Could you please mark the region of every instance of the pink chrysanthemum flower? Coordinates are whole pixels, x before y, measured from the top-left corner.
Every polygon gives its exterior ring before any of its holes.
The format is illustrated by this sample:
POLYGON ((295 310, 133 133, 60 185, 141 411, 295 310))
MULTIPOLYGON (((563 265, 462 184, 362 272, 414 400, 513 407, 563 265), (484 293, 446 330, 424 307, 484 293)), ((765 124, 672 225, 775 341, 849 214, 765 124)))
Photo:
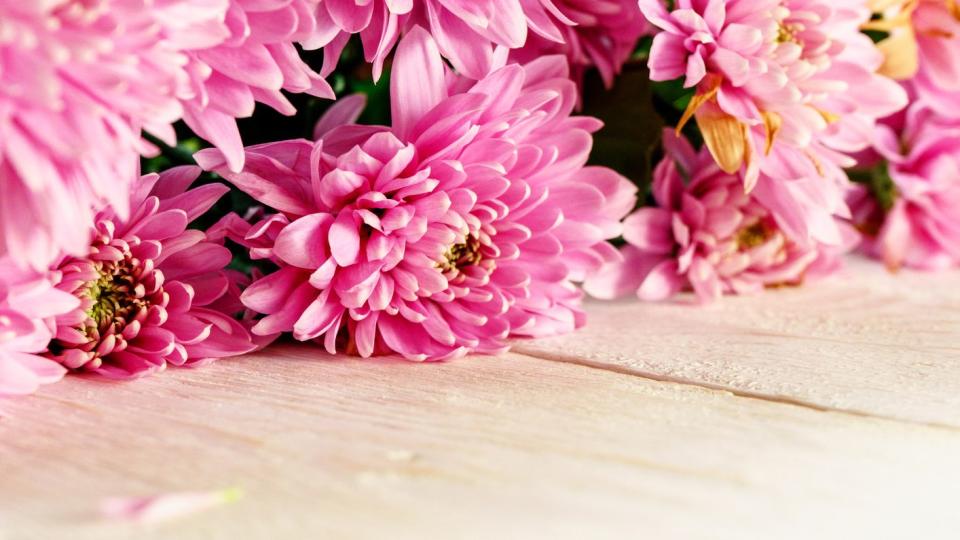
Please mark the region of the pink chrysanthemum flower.
POLYGON ((208 307, 223 296, 230 286, 230 276, 224 269, 231 259, 231 253, 221 244, 210 242, 202 231, 187 228, 188 223, 211 207, 228 190, 224 185, 212 184, 188 190, 200 171, 194 167, 181 167, 156 175, 146 175, 136 184, 130 201, 131 215, 129 219, 121 219, 110 209, 99 212, 96 221, 96 234, 85 257, 67 256, 56 267, 62 276, 57 287, 81 300, 81 307, 56 318, 57 332, 48 355, 70 369, 89 371, 112 378, 131 378, 164 369, 168 363, 176 366, 195 365, 213 359, 242 354, 254 348, 247 330, 230 316, 208 307))
MULTIPOLYGON (((44 270, 61 251, 78 253, 86 242, 95 207, 109 203, 125 213, 128 186, 136 177, 138 155, 144 148, 138 139, 141 124, 160 125, 178 120, 182 110, 175 94, 186 89, 187 78, 179 72, 187 59, 165 46, 163 29, 155 23, 155 6, 146 6, 142 0, 46 1, 0 0, 0 192, 0 254, 7 254, 21 264, 44 270)), ((183 14, 182 22, 207 20, 205 9, 183 14)))
POLYGON ((547 57, 526 66, 508 65, 475 84, 448 81, 437 44, 423 29, 413 29, 399 45, 391 83, 393 128, 349 125, 334 128, 325 120, 316 143, 301 140, 249 147, 245 171, 231 174, 218 151, 203 151, 196 156, 203 167, 223 173, 231 182, 281 213, 256 224, 248 236, 263 245, 252 252, 276 262, 279 270, 253 283, 242 296, 245 305, 267 315, 252 330, 258 334, 292 330, 297 340, 321 340, 330 353, 342 348, 363 355, 397 353, 411 360, 439 360, 472 352, 491 353, 505 350, 508 336, 540 336, 573 330, 583 324, 579 292, 573 284, 618 254, 605 240, 620 235, 620 220, 635 204, 635 190, 628 181, 608 169, 584 167, 599 121, 570 117, 577 94, 562 57, 547 57), (448 94, 451 87, 466 87, 464 92, 448 94))
POLYGON ((80 304, 76 298, 54 288, 49 279, 17 267, 10 258, 0 258, 0 275, 4 276, 0 283, 0 397, 33 393, 42 384, 48 384, 60 380, 66 371, 62 366, 42 356, 52 337, 52 318, 75 309, 80 304))
POLYGON ((960 265, 960 121, 944 118, 919 102, 912 106, 906 113, 879 127, 876 149, 888 163, 875 168, 868 187, 859 187, 850 199, 855 221, 865 233, 867 252, 883 259, 889 268, 897 269, 902 266, 930 270, 940 270, 960 265))
POLYGON ((367 61, 373 63, 374 76, 379 79, 385 61, 402 34, 417 26, 428 29, 436 41, 442 54, 460 74, 479 80, 495 68, 502 66, 508 52, 528 45, 532 48, 523 54, 525 60, 544 54, 564 53, 569 56, 575 69, 588 65, 597 65, 606 78, 616 72, 629 55, 644 26, 634 0, 409 0, 403 1, 379 0, 326 0, 320 3, 318 14, 318 32, 305 45, 309 47, 324 47, 326 55, 323 74, 332 71, 343 48, 352 35, 360 34, 367 61))
POLYGON ((21 264, 44 270, 60 253, 83 254, 95 210, 109 204, 122 216, 126 215, 129 186, 137 179, 138 154, 154 150, 140 139, 141 128, 172 144, 175 138, 171 124, 182 118, 202 136, 224 149, 236 170, 242 165, 242 147, 233 118, 250 115, 257 100, 288 114, 293 110, 279 90, 308 92, 325 97, 334 96, 324 81, 300 61, 292 42, 314 34, 314 1, 252 2, 237 0, 52 0, 48 1, 0 0, 0 191, 0 255, 7 254, 21 264))
MULTIPOLYGON (((249 249, 254 260, 269 258, 270 247, 279 232, 281 226, 278 222, 275 227, 258 230, 253 229, 252 221, 260 221, 264 214, 263 207, 251 207, 245 219, 232 212, 222 218, 207 230, 206 234, 209 241, 222 244, 229 240, 245 248, 249 249)), ((246 273, 230 269, 225 271, 229 279, 229 286, 224 294, 208 307, 221 312, 234 315, 249 332, 263 316, 247 307, 241 301, 243 291, 254 281, 261 278, 265 275, 259 268, 253 267, 246 273)), ((281 332, 260 335, 250 334, 257 351, 264 348, 280 337, 281 332)))
POLYGON ((385 61, 402 33, 417 25, 427 27, 437 42, 442 53, 460 73, 475 79, 482 78, 497 65, 496 54, 505 54, 507 49, 521 47, 527 40, 528 26, 521 0, 323 0, 317 9, 317 33, 305 46, 324 48, 325 56, 324 75, 333 70, 342 50, 352 35, 359 33, 363 43, 366 60, 373 64, 374 78, 379 79, 385 61))
POLYGON ((919 98, 925 101, 942 115, 960 117, 957 104, 960 99, 960 4, 955 0, 870 0, 871 8, 881 16, 868 24, 867 28, 888 32, 889 36, 878 45, 887 58, 880 72, 899 80, 911 80, 919 98))
POLYGON ((0 275, 4 276, 0 284, 0 397, 33 393, 41 385, 59 381, 66 372, 61 365, 42 356, 53 335, 53 318, 75 309, 81 303, 72 296, 56 289, 48 278, 33 271, 20 268, 7 256, 0 259, 0 275))
POLYGON ((686 86, 697 88, 683 121, 695 117, 710 151, 723 170, 731 174, 743 171, 748 192, 762 171, 777 179, 829 176, 822 169, 830 164, 849 165, 837 152, 850 153, 867 148, 875 121, 901 109, 908 100, 898 84, 875 73, 883 62, 883 55, 859 28, 872 16, 864 0, 677 0, 675 10, 669 13, 660 0, 640 0, 641 9, 652 23, 663 30, 654 39, 649 62, 652 79, 660 81, 684 78, 686 86))
POLYGON ((624 260, 608 264, 603 270, 591 276, 584 285, 587 292, 599 298, 614 298, 634 290, 641 300, 656 301, 665 300, 682 291, 692 290, 703 303, 715 300, 725 294, 755 293, 767 287, 799 284, 806 278, 826 274, 838 268, 841 262, 839 255, 856 241, 856 235, 850 229, 842 240, 843 249, 791 237, 789 221, 785 220, 755 192, 747 195, 739 177, 721 171, 706 149, 696 153, 685 139, 676 139, 666 134, 667 157, 655 169, 653 193, 658 206, 641 208, 624 221, 624 260))
MULTIPOLYGON (((191 59, 186 69, 191 79, 191 91, 184 96, 184 120, 196 133, 221 149, 227 157, 232 169, 241 170, 243 162, 243 145, 234 119, 252 115, 256 102, 267 104, 283 114, 292 115, 297 111, 281 92, 306 93, 319 97, 332 99, 336 96, 328 83, 301 60, 294 44, 312 38, 316 33, 315 14, 317 0, 294 0, 259 2, 229 0, 222 22, 189 32, 181 31, 173 38, 191 59)), ((171 130, 164 135, 169 143, 174 136, 171 130)), ((207 0, 213 3, 223 3, 222 0, 207 0)))
POLYGON ((922 0, 913 18, 916 30, 919 55, 918 74, 913 80, 919 98, 925 101, 941 115, 960 118, 960 37, 960 4, 953 0, 922 0))
POLYGON ((648 31, 649 26, 639 9, 637 0, 548 0, 543 2, 549 23, 540 26, 541 32, 530 34, 524 47, 513 51, 510 58, 524 64, 546 54, 563 54, 567 56, 575 80, 580 81, 588 68, 596 67, 607 87, 611 87, 623 65, 633 53, 641 36, 648 31))

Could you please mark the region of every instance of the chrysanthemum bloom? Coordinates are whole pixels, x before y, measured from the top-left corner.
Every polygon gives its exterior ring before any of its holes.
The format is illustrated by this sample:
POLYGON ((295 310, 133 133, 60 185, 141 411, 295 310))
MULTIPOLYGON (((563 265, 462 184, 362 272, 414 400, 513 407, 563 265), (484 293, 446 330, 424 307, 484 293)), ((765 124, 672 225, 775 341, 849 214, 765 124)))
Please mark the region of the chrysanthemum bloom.
POLYGON ((298 57, 292 42, 314 34, 314 1, 252 2, 237 0, 52 0, 48 1, 0 0, 0 192, 0 255, 7 254, 21 264, 44 270, 60 253, 83 254, 88 242, 88 227, 96 210, 109 203, 122 217, 127 213, 128 188, 137 178, 138 155, 154 150, 140 139, 141 128, 172 144, 175 138, 171 124, 183 117, 199 134, 224 149, 236 169, 242 164, 242 147, 233 117, 250 115, 257 100, 288 114, 293 111, 279 89, 332 97, 332 91, 298 57))
MULTIPOLYGON (((178 32, 174 39, 190 58, 187 70, 191 78, 191 92, 184 96, 184 120, 196 133, 221 149, 234 170, 240 170, 243 163, 243 145, 234 119, 251 116, 256 102, 265 103, 286 116, 297 112, 281 91, 310 94, 318 97, 332 99, 336 96, 328 83, 301 60, 294 44, 314 37, 316 32, 315 15, 317 0, 294 0, 259 2, 229 0, 222 23, 204 28, 178 32)), ((208 0, 208 3, 222 4, 224 0, 208 0)), ((166 135, 169 143, 174 136, 171 130, 166 135)))
POLYGON ((921 103, 916 103, 902 116, 879 128, 876 149, 888 163, 875 168, 868 187, 860 187, 851 199, 855 222, 865 231, 867 252, 884 260, 889 268, 896 269, 904 265, 919 269, 938 270, 957 266, 960 262, 960 121, 945 119, 921 103))
POLYGON ((42 356, 52 337, 52 318, 75 309, 80 304, 76 298, 54 288, 49 279, 33 272, 19 268, 8 257, 0 258, 0 275, 4 276, 0 283, 0 397, 33 393, 41 384, 48 384, 60 380, 66 371, 62 366, 42 356))
POLYGON ((530 2, 522 0, 325 0, 317 8, 317 34, 305 45, 312 48, 324 47, 325 56, 324 75, 333 70, 343 48, 352 35, 359 33, 363 43, 366 60, 373 64, 374 77, 379 79, 386 59, 393 49, 401 34, 418 24, 429 29, 443 54, 461 74, 478 79, 490 72, 497 64, 496 55, 521 46, 527 41, 528 25, 522 4, 530 2))
POLYGON ((241 354, 252 350, 254 346, 245 328, 227 314, 208 308, 230 288, 230 276, 224 269, 231 259, 231 253, 221 244, 210 242, 202 231, 187 228, 188 223, 211 207, 228 189, 223 185, 211 184, 188 190, 200 170, 194 167, 183 167, 170 170, 161 175, 145 175, 136 185, 130 200, 131 214, 130 219, 121 219, 110 209, 99 212, 96 222, 96 234, 85 257, 65 257, 56 268, 63 275, 57 287, 81 300, 81 307, 56 318, 57 332, 48 355, 70 369, 94 372, 112 378, 131 378, 164 369, 168 363, 176 366, 195 365, 213 359, 241 354))
POLYGON ((748 192, 762 171, 777 179, 832 176, 825 168, 851 165, 839 154, 860 151, 868 146, 875 121, 900 109, 908 102, 905 93, 896 83, 875 73, 885 59, 869 38, 858 30, 872 16, 864 0, 677 0, 675 10, 669 13, 660 0, 640 0, 641 9, 652 23, 663 30, 654 39, 649 62, 652 79, 661 81, 683 78, 686 86, 697 88, 683 121, 695 118, 708 147, 721 168, 728 173, 744 172, 748 192))
POLYGON ((548 0, 543 4, 550 7, 546 11, 547 23, 540 26, 540 33, 530 33, 525 46, 510 53, 512 59, 521 63, 526 63, 546 54, 563 54, 567 56, 575 80, 581 81, 585 70, 596 66, 607 87, 612 86, 615 78, 636 48, 639 39, 648 29, 648 23, 639 10, 637 0, 548 0))
MULTIPOLYGON (((263 220, 264 207, 251 207, 244 218, 233 212, 223 217, 206 231, 208 241, 223 244, 228 240, 250 251, 252 260, 269 259, 272 245, 283 226, 279 221, 272 226, 254 228, 253 222, 270 224, 275 222, 271 219, 263 220)), ((246 307, 241 300, 242 293, 252 282, 263 277, 264 273, 258 268, 254 266, 246 273, 231 269, 225 271, 229 279, 229 285, 225 293, 207 308, 234 316, 249 332, 257 323, 263 315, 246 307)), ((281 331, 269 334, 260 335, 250 334, 257 351, 264 348, 280 337, 281 331)))
POLYGON ((878 45, 887 58, 880 72, 900 80, 912 80, 918 95, 943 115, 960 116, 957 104, 960 100, 960 4, 955 0, 871 0, 871 8, 882 17, 868 23, 867 28, 888 32, 890 36, 878 45))
MULTIPOLYGON (((94 208, 109 203, 125 214, 128 185, 136 179, 138 154, 145 149, 139 140, 139 127, 168 124, 178 119, 182 110, 175 94, 186 89, 187 78, 180 72, 187 58, 165 46, 164 30, 155 23, 155 7, 140 0, 81 1, 77 0, 44 1, 0 0, 0 209, 0 255, 6 254, 21 264, 44 270, 61 251, 80 253, 88 240, 88 224, 92 221, 94 208)), ((206 21, 205 9, 182 13, 181 23, 206 21)))
POLYGON ((331 353, 341 348, 365 357, 396 352, 411 360, 439 360, 472 352, 491 353, 503 351, 508 336, 540 336, 573 330, 585 322, 574 283, 618 254, 605 240, 620 235, 620 220, 635 204, 635 190, 629 182, 609 169, 584 167, 597 120, 569 117, 577 98, 563 57, 546 57, 524 67, 510 64, 474 84, 449 85, 438 46, 424 29, 411 31, 399 44, 391 83, 393 128, 349 125, 321 131, 319 142, 289 141, 248 148, 246 170, 232 175, 218 151, 203 151, 196 156, 203 167, 217 171, 280 214, 255 225, 250 235, 269 242, 269 256, 280 269, 252 284, 241 297, 247 306, 266 315, 252 330, 258 334, 289 330, 299 340, 321 340, 331 353), (463 93, 447 94, 452 86, 467 88, 463 93))
POLYGON ((658 206, 641 208, 624 221, 624 236, 628 244, 623 249, 624 260, 608 264, 603 270, 591 276, 584 285, 587 292, 599 298, 614 298, 634 290, 641 300, 656 301, 665 300, 682 291, 692 290, 703 303, 717 299, 722 295, 753 293, 768 287, 800 284, 805 278, 823 275, 839 268, 841 261, 838 255, 856 241, 856 235, 848 231, 839 247, 823 245, 804 238, 799 241, 789 234, 789 224, 754 194, 747 194, 739 177, 720 170, 706 149, 696 153, 685 139, 666 138, 667 156, 655 169, 653 191, 658 206))
POLYGON ((478 80, 502 65, 509 51, 530 44, 531 49, 522 55, 525 60, 544 54, 566 53, 577 69, 589 64, 598 66, 605 77, 612 77, 629 55, 644 26, 634 0, 412 0, 401 1, 380 0, 323 0, 318 9, 318 33, 304 45, 311 47, 325 47, 324 75, 332 71, 343 48, 352 34, 359 34, 362 39, 366 60, 373 63, 374 77, 379 78, 385 61, 402 34, 417 26, 428 29, 436 41, 442 54, 460 74, 478 80))

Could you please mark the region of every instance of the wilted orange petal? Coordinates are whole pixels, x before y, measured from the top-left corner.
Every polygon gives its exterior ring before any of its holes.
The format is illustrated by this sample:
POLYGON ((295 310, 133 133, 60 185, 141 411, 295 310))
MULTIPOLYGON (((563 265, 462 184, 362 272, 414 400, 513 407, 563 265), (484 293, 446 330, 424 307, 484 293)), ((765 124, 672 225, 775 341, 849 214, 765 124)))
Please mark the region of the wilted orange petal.
POLYGON ((772 112, 762 112, 766 131, 766 139, 765 154, 769 155, 773 147, 776 138, 782 126, 782 118, 778 113, 772 112))
POLYGON ((697 93, 693 96, 676 128, 676 134, 679 136, 682 130, 689 121, 699 110, 702 106, 716 97, 722 82, 721 78, 717 76, 710 76, 698 89, 697 93))
POLYGON ((946 0, 947 8, 950 13, 958 20, 960 20, 960 3, 956 0, 946 0))
POLYGON ((887 39, 879 43, 878 46, 885 56, 885 61, 878 73, 897 80, 904 80, 912 78, 917 74, 919 67, 919 52, 915 34, 911 26, 894 33, 887 39))
POLYGON ((735 174, 740 170, 747 156, 746 127, 735 118, 725 113, 714 102, 709 102, 699 109, 696 115, 697 122, 704 139, 706 145, 721 169, 729 174, 735 174))

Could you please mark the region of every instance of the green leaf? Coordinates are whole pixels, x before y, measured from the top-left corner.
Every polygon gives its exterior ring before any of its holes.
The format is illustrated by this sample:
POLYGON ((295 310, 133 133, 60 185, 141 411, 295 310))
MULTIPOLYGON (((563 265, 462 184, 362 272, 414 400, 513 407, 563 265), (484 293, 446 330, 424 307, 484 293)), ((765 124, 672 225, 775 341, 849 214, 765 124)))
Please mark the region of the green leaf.
POLYGON ((623 72, 612 89, 606 90, 596 72, 589 72, 584 84, 584 114, 598 118, 605 123, 605 127, 595 135, 591 164, 607 166, 630 179, 641 188, 641 202, 649 191, 653 166, 660 153, 661 136, 664 120, 654 106, 653 89, 646 66, 640 63, 631 63, 626 65, 623 72))

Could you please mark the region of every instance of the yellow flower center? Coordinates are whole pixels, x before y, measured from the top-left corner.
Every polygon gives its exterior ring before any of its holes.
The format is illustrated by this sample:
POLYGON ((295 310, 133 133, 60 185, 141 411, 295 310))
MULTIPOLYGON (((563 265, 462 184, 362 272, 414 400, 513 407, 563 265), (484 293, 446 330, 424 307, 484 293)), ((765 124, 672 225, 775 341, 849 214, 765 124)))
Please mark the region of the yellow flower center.
POLYGON ((86 313, 90 319, 94 322, 99 330, 117 322, 124 322, 132 315, 147 307, 149 303, 145 297, 142 285, 138 285, 131 271, 131 266, 126 260, 118 263, 104 263, 97 269, 99 276, 96 280, 89 282, 84 293, 92 302, 86 313))
POLYGON ((482 259, 482 255, 480 252, 480 240, 473 236, 468 236, 464 242, 451 246, 444 255, 443 258, 437 265, 443 272, 447 272, 455 270, 459 270, 467 266, 478 264, 482 259))
POLYGON ((760 246, 767 242, 773 235, 776 232, 764 222, 760 221, 752 225, 741 229, 738 234, 736 240, 737 246, 739 251, 746 251, 760 246))
POLYGON ((781 44, 789 42, 799 43, 797 36, 798 30, 796 26, 788 24, 781 23, 778 26, 778 32, 775 40, 777 44, 781 44))

